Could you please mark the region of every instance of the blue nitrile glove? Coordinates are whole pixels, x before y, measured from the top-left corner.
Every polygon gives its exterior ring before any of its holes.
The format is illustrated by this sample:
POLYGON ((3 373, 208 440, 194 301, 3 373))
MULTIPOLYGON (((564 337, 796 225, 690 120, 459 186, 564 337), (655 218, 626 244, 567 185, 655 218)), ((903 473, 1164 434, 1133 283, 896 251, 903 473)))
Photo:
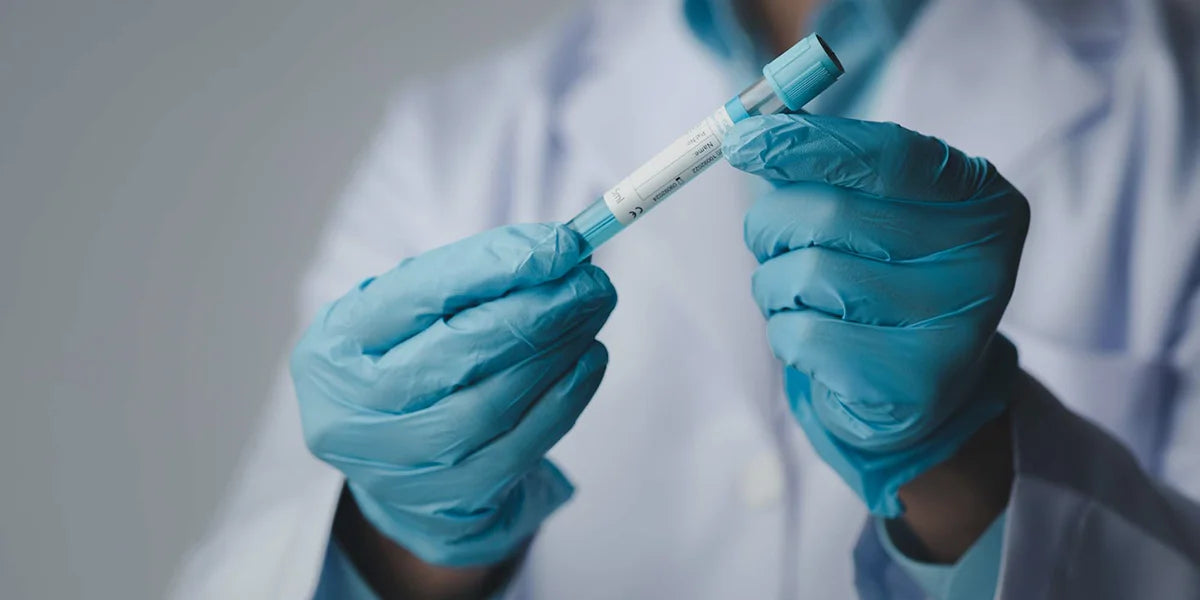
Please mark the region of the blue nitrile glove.
POLYGON ((542 520, 569 498, 574 488, 544 454, 569 430, 598 387, 607 364, 607 350, 594 339, 616 303, 615 290, 601 268, 580 263, 581 238, 561 225, 534 224, 498 228, 401 262, 395 269, 363 284, 323 309, 292 354, 291 366, 307 445, 316 456, 342 471, 363 514, 381 532, 429 563, 457 566, 497 563, 514 553, 536 530, 542 520))
POLYGON ((748 119, 735 126, 725 137, 725 151, 732 165, 770 180, 773 188, 755 203, 745 218, 745 242, 761 263, 752 280, 753 295, 768 320, 768 337, 775 355, 785 363, 786 388, 795 415, 821 457, 832 465, 877 515, 896 516, 903 511, 896 495, 899 487, 929 467, 951 456, 978 428, 1004 410, 1004 388, 1015 369, 1015 349, 995 330, 1012 292, 1029 218, 1028 202, 986 160, 972 158, 938 140, 894 125, 812 115, 778 115, 748 119))

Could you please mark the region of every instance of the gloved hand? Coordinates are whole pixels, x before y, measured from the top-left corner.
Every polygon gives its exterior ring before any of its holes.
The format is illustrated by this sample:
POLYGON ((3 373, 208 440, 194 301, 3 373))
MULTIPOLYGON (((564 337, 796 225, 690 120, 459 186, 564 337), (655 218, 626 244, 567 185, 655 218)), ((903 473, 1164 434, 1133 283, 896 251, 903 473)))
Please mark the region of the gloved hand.
POLYGON ((594 339, 616 303, 615 291, 602 269, 580 262, 582 239, 561 225, 535 224, 498 228, 406 260, 389 272, 362 284, 322 310, 292 354, 291 365, 307 445, 316 456, 342 471, 363 514, 377 529, 427 562, 453 566, 493 564, 511 555, 534 533, 540 522, 572 495, 573 487, 544 454, 569 430, 598 387, 607 364, 607 350, 594 339))
POLYGON ((899 487, 933 465, 951 456, 978 428, 1005 409, 1004 388, 1015 371, 1015 349, 995 331, 1012 292, 1029 219, 1027 200, 985 160, 969 157, 941 141, 893 125, 811 115, 778 115, 745 120, 729 131, 723 144, 730 163, 774 184, 749 210, 744 223, 746 243, 761 264, 752 278, 753 295, 768 321, 768 338, 775 355, 785 363, 786 386, 794 415, 823 459, 832 465, 877 515, 895 516, 903 512, 897 497, 899 487))

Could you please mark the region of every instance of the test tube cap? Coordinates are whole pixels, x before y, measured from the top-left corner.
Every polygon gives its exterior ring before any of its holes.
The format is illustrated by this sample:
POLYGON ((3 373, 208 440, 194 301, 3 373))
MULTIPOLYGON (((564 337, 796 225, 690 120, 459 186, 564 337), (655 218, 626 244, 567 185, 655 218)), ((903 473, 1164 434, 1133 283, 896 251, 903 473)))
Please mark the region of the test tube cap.
POLYGON ((821 37, 814 33, 803 39, 763 68, 763 75, 778 96, 791 111, 798 110, 835 82, 844 72, 842 65, 833 52, 821 37))

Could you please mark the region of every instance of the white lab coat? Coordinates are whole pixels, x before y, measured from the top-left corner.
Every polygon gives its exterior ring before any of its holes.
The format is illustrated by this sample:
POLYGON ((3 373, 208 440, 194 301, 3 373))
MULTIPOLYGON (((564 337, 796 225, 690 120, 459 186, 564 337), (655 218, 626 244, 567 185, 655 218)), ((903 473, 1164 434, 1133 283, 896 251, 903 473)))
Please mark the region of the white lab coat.
MULTIPOLYGON (((1142 478, 1140 463, 1184 494, 1200 498, 1200 208, 1196 20, 1185 21, 1186 8, 1142 0, 1092 1, 932 0, 895 52, 868 118, 895 121, 992 160, 1030 199, 1033 217, 1017 288, 1002 328, 1019 346, 1023 366, 1068 406, 1099 423, 1132 450, 1136 464, 1115 444, 1046 397, 1031 399, 1016 410, 1019 476, 1007 524, 1000 590, 1003 599, 1200 596, 1200 512, 1181 495, 1142 478)), ((574 499, 545 523, 508 595, 531 598, 854 598, 856 560, 863 596, 883 593, 892 574, 857 498, 813 453, 783 404, 779 365, 768 352, 762 319, 748 293, 754 261, 740 240, 742 216, 751 201, 747 176, 719 166, 595 255, 620 291, 619 305, 601 335, 613 355, 604 383, 577 425, 551 454, 579 488, 574 499)), ((734 92, 722 66, 686 29, 677 0, 621 0, 590 7, 562 27, 443 81, 401 93, 332 222, 300 296, 300 322, 361 279, 425 249, 505 223, 566 219, 734 92)), ((303 445, 290 380, 281 372, 273 401, 210 536, 194 552, 175 584, 179 598, 297 598, 311 594, 319 575, 341 478, 309 455, 303 445)))

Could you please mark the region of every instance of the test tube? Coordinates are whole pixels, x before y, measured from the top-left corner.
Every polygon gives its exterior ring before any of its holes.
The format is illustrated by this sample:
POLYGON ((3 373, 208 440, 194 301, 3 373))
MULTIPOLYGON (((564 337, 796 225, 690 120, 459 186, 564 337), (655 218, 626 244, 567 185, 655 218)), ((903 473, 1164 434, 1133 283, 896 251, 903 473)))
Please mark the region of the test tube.
POLYGON ((845 71, 829 46, 817 34, 812 34, 766 65, 762 77, 629 175, 568 222, 567 226, 580 234, 586 242, 585 257, 618 233, 636 221, 722 158, 722 138, 733 124, 749 117, 797 111, 835 82, 845 71))

